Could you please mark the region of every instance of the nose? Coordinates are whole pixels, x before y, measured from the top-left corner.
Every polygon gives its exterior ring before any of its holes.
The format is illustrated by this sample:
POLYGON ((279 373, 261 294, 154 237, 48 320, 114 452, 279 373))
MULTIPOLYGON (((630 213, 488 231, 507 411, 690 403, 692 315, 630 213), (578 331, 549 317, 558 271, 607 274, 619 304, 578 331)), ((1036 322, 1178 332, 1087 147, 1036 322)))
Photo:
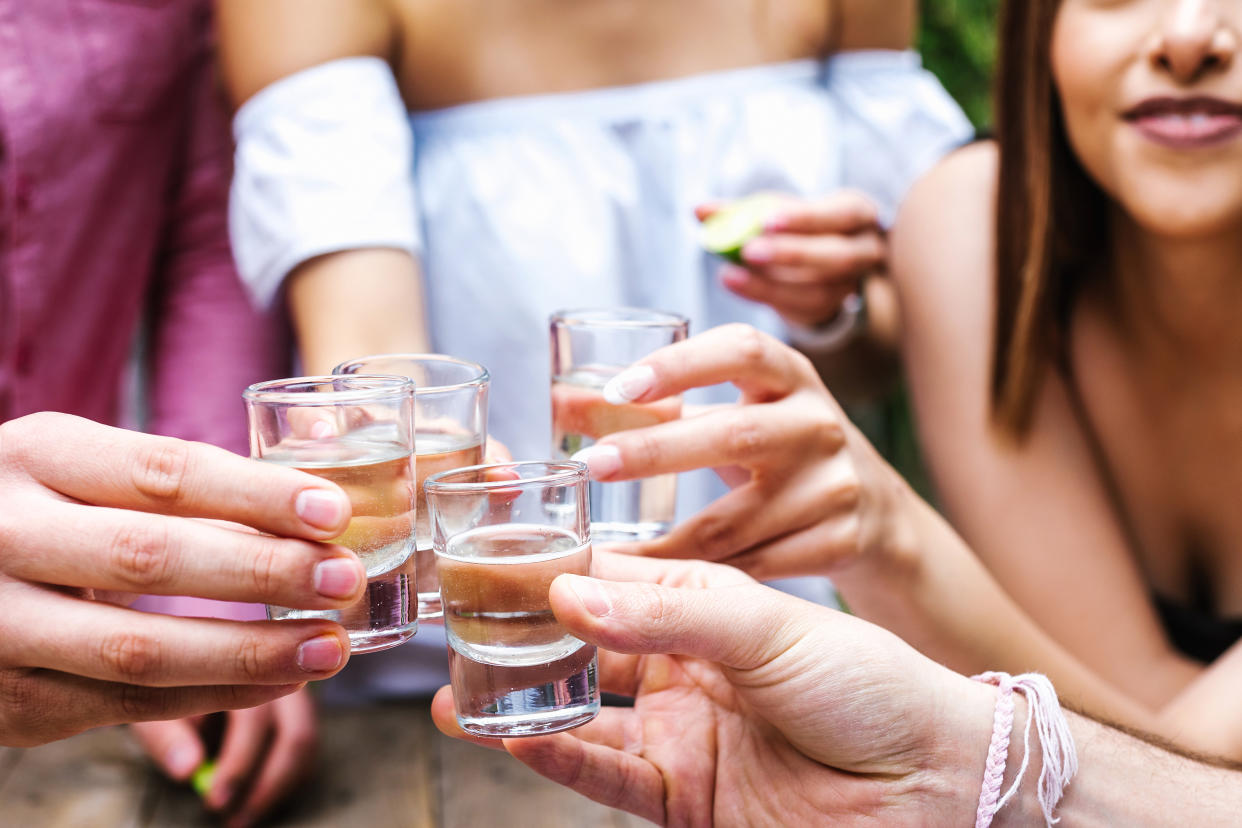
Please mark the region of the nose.
POLYGON ((1171 0, 1171 9, 1159 25, 1154 35, 1150 56, 1153 64, 1168 72, 1179 82, 1190 83, 1209 72, 1226 68, 1232 63, 1238 48, 1238 35, 1225 19, 1220 7, 1220 0, 1171 0))

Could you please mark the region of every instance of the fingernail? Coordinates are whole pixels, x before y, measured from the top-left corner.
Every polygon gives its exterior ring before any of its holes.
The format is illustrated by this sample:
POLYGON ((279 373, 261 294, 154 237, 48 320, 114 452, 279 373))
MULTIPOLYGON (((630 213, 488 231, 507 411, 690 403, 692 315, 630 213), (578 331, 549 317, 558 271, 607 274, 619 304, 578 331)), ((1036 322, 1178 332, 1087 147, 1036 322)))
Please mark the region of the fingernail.
POLYGON ((746 269, 733 265, 726 265, 720 269, 720 277, 722 282, 727 286, 740 286, 749 281, 749 273, 746 269))
POLYGON ((303 642, 299 647, 297 653, 297 662, 300 668, 307 672, 322 672, 334 670, 341 664, 343 653, 338 637, 331 635, 322 635, 303 642))
POLYGON ((595 445, 581 450, 573 455, 570 460, 586 463, 591 477, 595 479, 607 478, 620 470, 622 464, 618 448, 611 445, 595 445))
POLYGON ((304 522, 323 530, 333 530, 339 527, 347 513, 347 506, 342 496, 333 492, 313 488, 302 490, 297 496, 295 502, 295 511, 304 522))
POLYGON ((763 225, 766 232, 778 232, 785 228, 787 221, 787 217, 782 215, 776 215, 768 218, 763 225))
POLYGON ((598 581, 594 579, 580 576, 569 576, 569 586, 590 614, 597 617, 604 617, 610 614, 613 608, 611 600, 598 581))
POLYGON ((169 772, 174 778, 181 779, 188 777, 194 772, 198 764, 200 751, 197 745, 192 742, 181 742, 173 745, 167 752, 165 758, 165 764, 169 772))
POLYGON ((352 597, 357 590, 360 580, 357 566, 351 559, 338 557, 325 560, 314 566, 313 582, 316 592, 325 597, 339 599, 352 597))
POLYGON ((634 401, 650 390, 655 381, 655 371, 650 367, 645 365, 631 366, 613 377, 605 386, 603 390, 604 399, 610 404, 617 405, 634 401))
POLYGON ((324 439, 334 435, 334 428, 328 423, 324 421, 319 421, 311 425, 310 434, 313 439, 324 439))
POLYGON ((759 238, 747 243, 742 250, 742 259, 750 263, 761 264, 769 262, 774 258, 775 249, 771 242, 765 239, 759 238))
POLYGON ((227 807, 233 798, 235 787, 230 783, 221 781, 214 785, 206 802, 207 806, 214 810, 221 810, 227 807))

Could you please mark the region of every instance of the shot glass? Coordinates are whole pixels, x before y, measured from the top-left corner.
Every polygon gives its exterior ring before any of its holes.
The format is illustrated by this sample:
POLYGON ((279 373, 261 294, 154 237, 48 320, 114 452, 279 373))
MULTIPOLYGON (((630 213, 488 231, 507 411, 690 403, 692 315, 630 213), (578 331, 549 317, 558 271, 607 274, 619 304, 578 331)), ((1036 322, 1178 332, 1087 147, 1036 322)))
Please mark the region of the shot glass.
POLYGON ((393 354, 366 357, 343 363, 332 370, 335 375, 382 374, 405 376, 415 382, 415 445, 417 480, 416 541, 418 616, 421 621, 438 621, 443 614, 424 485, 426 478, 444 471, 482 464, 487 435, 486 430, 490 376, 482 365, 446 356, 427 354, 393 354))
POLYGON ((362 600, 343 610, 313 611, 267 606, 270 619, 327 618, 341 623, 347 631, 354 654, 388 649, 410 639, 417 630, 415 539, 414 382, 402 376, 351 376, 319 376, 271 381, 250 386, 243 394, 248 414, 252 457, 267 462, 293 467, 335 482, 349 495, 353 515, 345 532, 331 541, 355 551, 366 569, 368 581, 362 600))
MULTIPOLYGON (((674 420, 681 416, 681 397, 672 397, 652 403, 611 404, 604 399, 603 388, 611 378, 652 351, 687 338, 689 321, 679 315, 641 308, 565 310, 551 316, 551 395, 554 457, 569 458, 608 434, 674 420)), ((624 482, 590 483, 591 519, 594 536, 601 541, 628 541, 649 539, 666 533, 674 520, 676 501, 676 475, 669 474, 624 482)))
POLYGON ((560 573, 590 574, 591 546, 586 466, 576 462, 524 462, 481 466, 442 473, 427 480, 426 490, 432 515, 435 556, 440 576, 451 680, 459 725, 469 733, 495 737, 527 736, 564 730, 590 721, 599 711, 596 648, 569 634, 556 619, 550 608, 549 586, 560 573))

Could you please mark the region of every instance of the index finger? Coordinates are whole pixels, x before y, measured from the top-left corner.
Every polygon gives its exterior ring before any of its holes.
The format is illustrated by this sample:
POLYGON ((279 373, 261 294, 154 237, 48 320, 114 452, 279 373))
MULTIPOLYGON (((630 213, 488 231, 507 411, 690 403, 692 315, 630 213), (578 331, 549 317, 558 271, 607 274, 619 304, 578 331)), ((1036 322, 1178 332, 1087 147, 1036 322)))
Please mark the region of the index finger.
POLYGON ((790 200, 765 224, 768 232, 810 233, 834 233, 849 234, 878 227, 878 210, 874 202, 864 194, 850 190, 842 190, 817 199, 801 200, 790 200))
POLYGON ((678 343, 659 349, 613 377, 603 389, 603 397, 615 406, 629 402, 651 402, 695 388, 731 382, 742 392, 744 402, 767 402, 787 396, 813 376, 815 371, 806 358, 780 341, 749 326, 735 323, 714 328, 678 343))
POLYGON ((72 499, 94 505, 179 516, 214 518, 241 523, 278 535, 316 540, 327 540, 343 533, 351 515, 349 500, 337 485, 296 469, 246 459, 216 447, 109 427, 70 415, 44 413, 6 422, 0 448, 4 462, 15 464, 42 485, 72 499))

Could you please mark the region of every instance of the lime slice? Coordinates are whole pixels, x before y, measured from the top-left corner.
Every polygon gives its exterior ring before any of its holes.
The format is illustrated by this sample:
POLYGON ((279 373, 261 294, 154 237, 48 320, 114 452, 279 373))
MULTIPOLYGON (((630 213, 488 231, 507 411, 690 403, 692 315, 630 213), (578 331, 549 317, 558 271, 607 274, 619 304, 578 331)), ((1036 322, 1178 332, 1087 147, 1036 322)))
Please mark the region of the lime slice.
POLYGON ((200 797, 205 799, 210 791, 213 783, 216 769, 216 761, 212 760, 206 760, 194 771, 190 779, 191 786, 200 797))
POLYGON ((755 195, 738 200, 718 211, 704 221, 701 228, 700 243, 704 249, 738 264, 742 264, 741 251, 747 242, 762 234, 767 220, 779 209, 780 199, 772 195, 755 195))

